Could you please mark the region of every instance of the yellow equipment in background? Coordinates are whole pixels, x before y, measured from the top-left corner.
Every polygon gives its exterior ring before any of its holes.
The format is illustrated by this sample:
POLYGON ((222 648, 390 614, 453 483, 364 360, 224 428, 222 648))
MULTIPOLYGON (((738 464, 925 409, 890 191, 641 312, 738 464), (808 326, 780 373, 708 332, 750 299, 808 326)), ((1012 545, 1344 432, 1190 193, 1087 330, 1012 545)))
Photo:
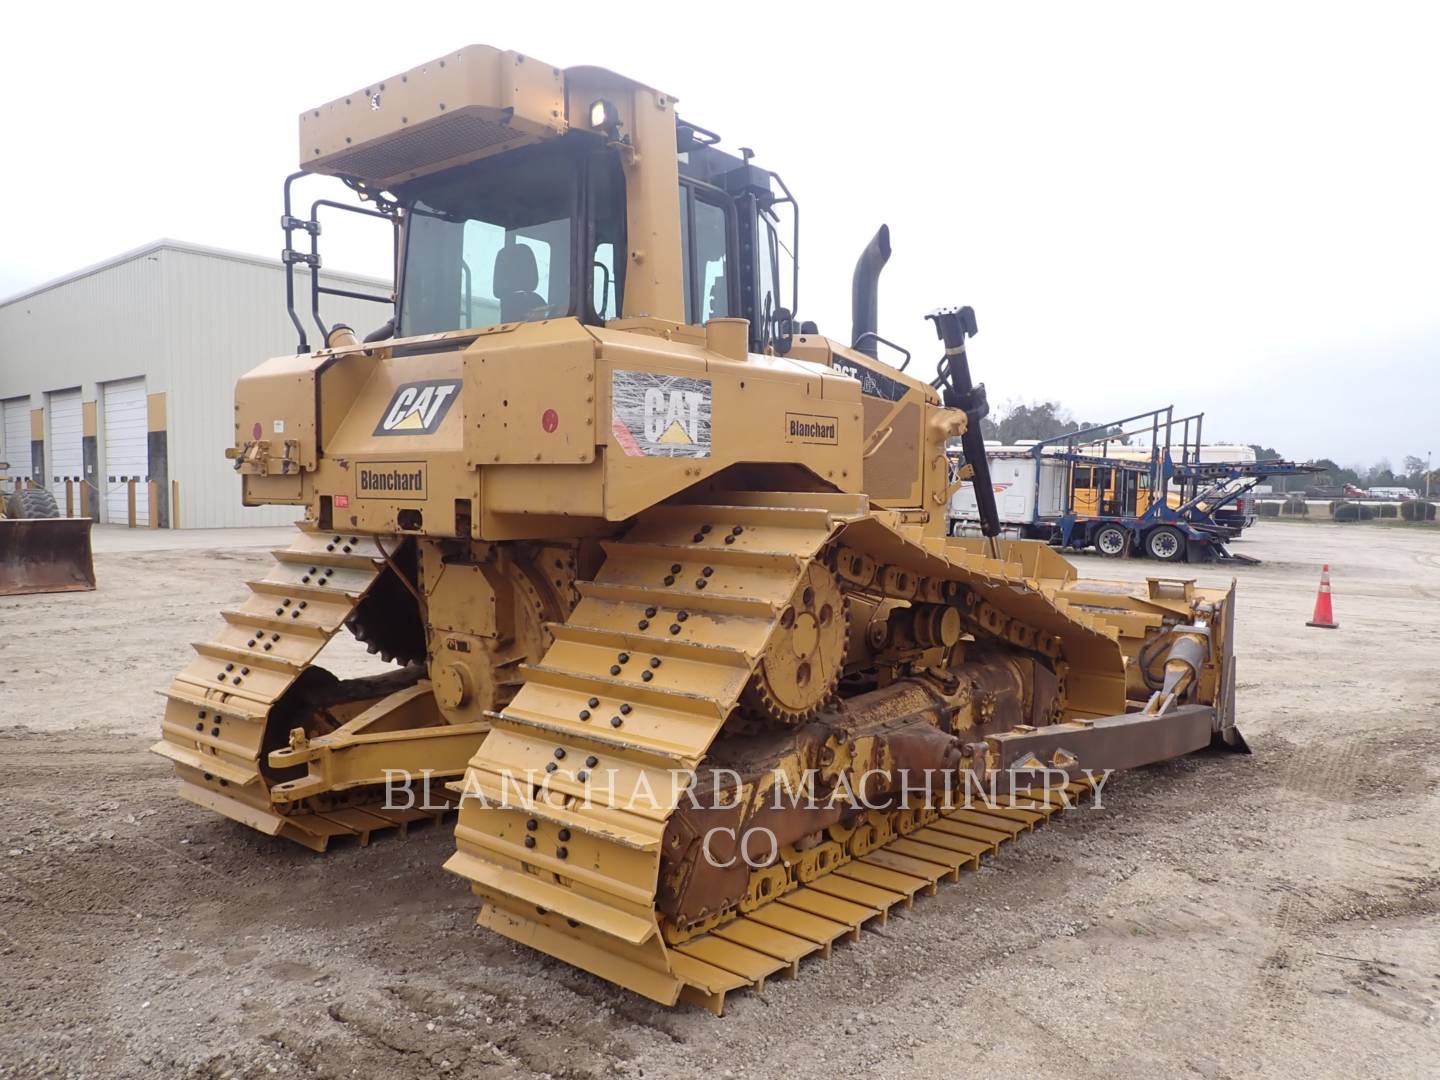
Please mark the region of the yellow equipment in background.
MULTIPOLYGON (((556 68, 526 55, 473 45, 303 113, 299 130, 303 172, 339 177, 395 232, 399 288, 390 322, 365 338, 319 320, 321 288, 311 296, 324 347, 311 351, 300 316, 301 351, 260 364, 237 385, 235 449, 246 503, 305 506, 302 534, 170 686, 159 753, 175 761, 184 797, 262 831, 323 849, 329 838, 401 825, 426 811, 397 796, 396 777, 420 777, 460 806, 451 869, 481 898, 480 924, 668 1005, 685 996, 719 1010, 728 991, 756 985, 962 868, 1088 791, 1104 771, 1162 760, 1215 743, 1244 747, 1234 726, 1233 593, 1160 578, 1140 587, 1085 580, 1044 544, 946 537, 947 437, 978 443, 985 390, 972 384, 964 348, 977 327, 968 308, 934 313, 945 352, 934 384, 912 378, 876 359, 875 296, 889 233, 879 233, 857 267, 852 345, 796 320, 794 201, 779 177, 678 116, 672 96, 596 67, 556 68), (314 663, 325 643, 345 627, 393 664, 374 678, 339 680, 314 663), (986 784, 1008 801, 967 807, 946 794, 907 799, 918 775, 986 784), (775 777, 824 796, 777 805, 767 798, 775 777)), ((286 263, 317 265, 318 221, 291 213, 287 180, 286 236, 310 236, 310 252, 287 247, 286 263)))
MULTIPOLYGON (((0 494, 0 595, 94 590, 96 583, 91 546, 91 519, 60 517, 55 499, 48 490, 28 485, 0 494)), ((0 472, 8 471, 8 463, 0 462, 0 472)))

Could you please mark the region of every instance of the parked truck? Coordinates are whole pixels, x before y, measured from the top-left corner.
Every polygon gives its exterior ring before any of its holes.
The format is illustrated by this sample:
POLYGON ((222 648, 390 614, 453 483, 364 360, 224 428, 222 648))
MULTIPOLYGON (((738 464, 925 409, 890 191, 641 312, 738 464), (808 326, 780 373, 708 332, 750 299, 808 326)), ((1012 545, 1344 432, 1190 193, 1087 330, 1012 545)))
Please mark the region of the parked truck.
MULTIPOLYGON (((1255 522, 1252 487, 1266 477, 1317 471, 1317 467, 1285 461, 1257 462, 1252 447, 1200 442, 1203 414, 1174 418, 1172 406, 1073 433, 1009 446, 987 444, 985 451, 1002 527, 1008 537, 1040 540, 1074 551, 1093 547, 1106 556, 1145 555, 1164 561, 1254 560, 1231 552, 1226 544, 1255 522)), ((973 486, 962 486, 950 499, 950 534, 964 536, 976 530, 980 520, 973 486)), ((957 477, 966 467, 962 450, 950 449, 957 477)))

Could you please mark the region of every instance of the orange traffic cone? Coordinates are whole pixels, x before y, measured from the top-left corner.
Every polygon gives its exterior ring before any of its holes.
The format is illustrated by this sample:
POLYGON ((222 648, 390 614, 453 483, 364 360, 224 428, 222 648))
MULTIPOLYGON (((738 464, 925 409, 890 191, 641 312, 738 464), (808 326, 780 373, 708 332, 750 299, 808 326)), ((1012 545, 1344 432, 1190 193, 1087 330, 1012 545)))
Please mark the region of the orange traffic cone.
POLYGON ((1328 564, 1323 566, 1313 617, 1306 625, 1312 627, 1337 629, 1339 625, 1334 619, 1331 596, 1331 590, 1328 564))

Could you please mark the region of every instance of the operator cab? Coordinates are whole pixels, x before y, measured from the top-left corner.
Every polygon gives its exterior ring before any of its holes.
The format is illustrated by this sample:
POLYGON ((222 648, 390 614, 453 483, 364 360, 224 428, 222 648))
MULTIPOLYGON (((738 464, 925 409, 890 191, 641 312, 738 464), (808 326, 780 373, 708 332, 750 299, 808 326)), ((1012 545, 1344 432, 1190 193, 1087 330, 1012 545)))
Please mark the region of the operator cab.
POLYGON ((750 351, 758 353, 773 345, 786 352, 798 287, 798 207, 779 175, 751 164, 751 151, 743 147, 739 157, 718 149, 719 135, 680 119, 677 124, 680 183, 680 213, 686 322, 696 326, 716 317, 743 317, 750 321, 750 351), (788 205, 791 230, 788 247, 781 242, 781 207, 788 205))
MULTIPOLYGON (((582 128, 380 189, 350 176, 342 179, 375 209, 317 199, 311 213, 321 207, 387 220, 395 232, 397 283, 392 319, 365 340, 418 336, 564 318, 599 326, 623 315, 650 315, 650 311, 625 311, 627 183, 621 148, 582 128)), ((798 286, 798 215, 793 198, 777 174, 751 164, 749 149, 739 157, 719 149, 715 133, 682 121, 677 123, 678 222, 684 323, 701 326, 713 317, 749 319, 749 351, 788 351, 798 286), (789 237, 782 241, 782 209, 788 204, 789 237)), ((318 220, 292 216, 290 188, 299 173, 285 182, 285 265, 320 265, 318 220), (291 235, 301 230, 310 233, 310 254, 293 248, 291 235)), ((326 334, 317 301, 323 293, 391 304, 392 298, 328 287, 311 278, 311 315, 326 334)), ((300 333, 300 352, 310 348, 296 305, 293 274, 286 279, 289 315, 300 333)))
POLYGON ((406 336, 567 317, 593 324, 615 317, 623 290, 625 215, 622 172, 617 153, 586 134, 578 132, 417 179, 396 192, 406 225, 402 256, 397 334, 406 336))
MULTIPOLYGON (((395 194, 406 225, 402 254, 397 337, 568 317, 599 326, 622 312, 627 261, 625 178, 618 151, 581 130, 419 179, 400 187, 395 194)), ((677 131, 678 194, 685 323, 698 326, 715 317, 744 317, 750 321, 750 351, 761 352, 788 334, 788 305, 794 307, 794 239, 787 250, 781 242, 777 206, 794 200, 771 189, 772 173, 716 148, 719 136, 681 121, 677 131), (782 291, 781 250, 790 256, 790 276, 782 291)))
POLYGON ((598 68, 556 69, 512 52, 474 45, 301 115, 302 168, 286 180, 284 217, 288 309, 306 353, 310 343, 296 303, 295 266, 310 268, 310 317, 326 342, 333 330, 320 315, 320 297, 328 293, 392 305, 390 321, 366 338, 367 342, 566 318, 597 326, 619 319, 698 327, 714 318, 743 317, 749 321, 749 352, 788 351, 797 285, 798 212, 779 176, 754 165, 748 148, 735 155, 719 149, 717 134, 677 118, 671 97, 598 68), (362 294, 320 283, 320 208, 382 218, 393 229, 395 295, 362 294), (360 197, 361 206, 317 198, 306 218, 292 212, 292 184, 309 173, 339 178, 360 197), (294 240, 307 234, 309 251, 298 250, 294 240))

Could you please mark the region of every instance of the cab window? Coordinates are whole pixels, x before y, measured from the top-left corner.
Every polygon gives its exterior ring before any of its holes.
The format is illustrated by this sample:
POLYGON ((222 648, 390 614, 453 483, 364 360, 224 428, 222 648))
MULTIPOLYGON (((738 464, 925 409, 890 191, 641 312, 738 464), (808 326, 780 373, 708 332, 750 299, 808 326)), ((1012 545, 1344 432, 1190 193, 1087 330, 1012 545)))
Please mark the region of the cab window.
POLYGON ((622 308, 626 252, 624 178, 617 152, 596 146, 591 136, 578 132, 547 142, 486 158, 409 182, 397 192, 406 217, 399 314, 400 333, 419 334, 573 316, 589 321, 614 317, 622 308))
POLYGON ((682 237, 682 256, 684 265, 685 311, 687 324, 702 324, 710 318, 729 316, 731 312, 727 249, 730 229, 726 209, 718 200, 686 183, 681 185, 682 237))
POLYGON ((602 322, 617 317, 623 309, 623 294, 626 242, 626 211, 623 176, 618 158, 613 155, 595 158, 591 163, 589 202, 592 229, 590 259, 591 311, 602 322))

